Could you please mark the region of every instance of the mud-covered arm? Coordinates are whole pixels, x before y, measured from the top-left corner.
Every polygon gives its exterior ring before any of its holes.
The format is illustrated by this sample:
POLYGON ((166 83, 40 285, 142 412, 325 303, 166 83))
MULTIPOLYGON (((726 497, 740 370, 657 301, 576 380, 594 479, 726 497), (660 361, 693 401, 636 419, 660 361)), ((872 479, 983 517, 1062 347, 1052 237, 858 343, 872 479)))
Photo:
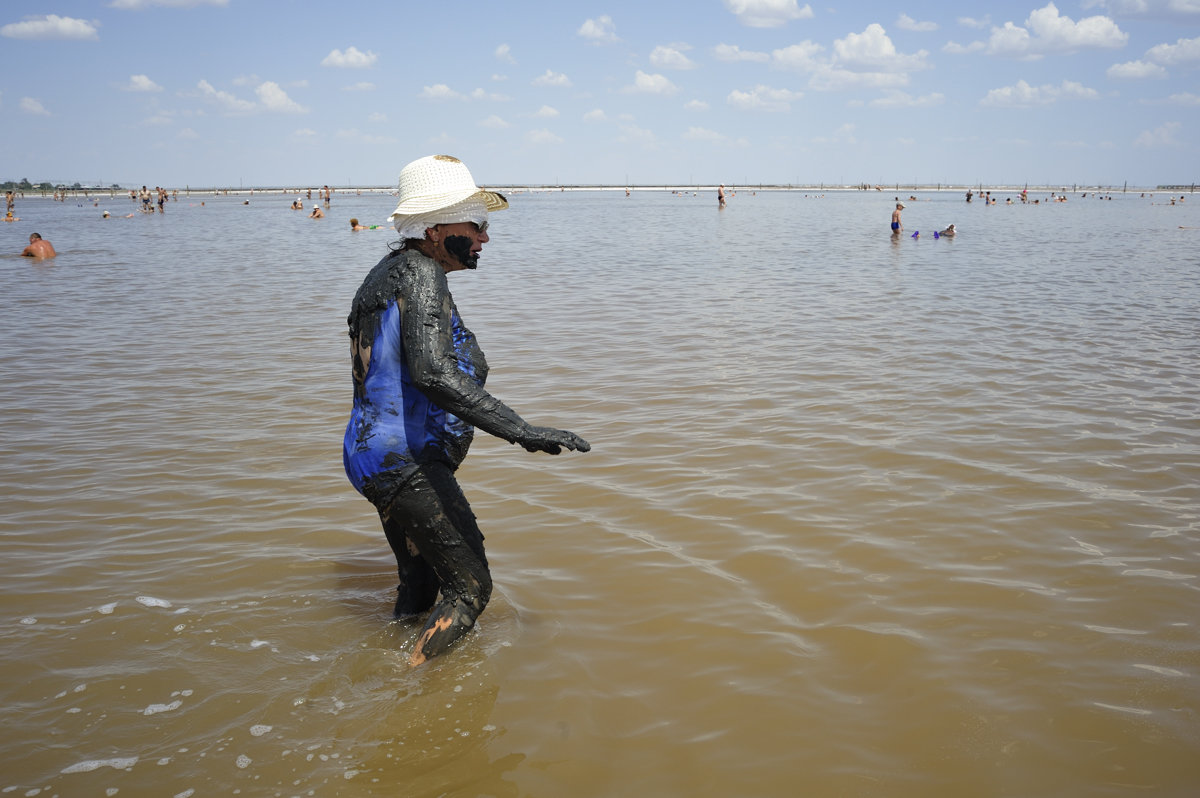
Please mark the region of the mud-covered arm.
POLYGON ((408 272, 403 298, 401 329, 410 374, 416 385, 440 407, 478 428, 512 443, 518 443, 530 451, 543 451, 556 454, 563 448, 586 451, 591 448, 582 438, 567 431, 530 425, 499 399, 490 394, 459 368, 453 341, 450 295, 444 271, 431 260, 415 258, 408 272))

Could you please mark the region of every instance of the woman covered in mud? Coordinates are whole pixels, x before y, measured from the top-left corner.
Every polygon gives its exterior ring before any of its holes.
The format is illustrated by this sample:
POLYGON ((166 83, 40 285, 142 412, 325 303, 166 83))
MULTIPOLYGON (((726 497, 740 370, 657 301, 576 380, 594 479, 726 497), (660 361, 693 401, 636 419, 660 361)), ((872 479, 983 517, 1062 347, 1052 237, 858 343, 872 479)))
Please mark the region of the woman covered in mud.
POLYGON ((448 287, 447 273, 476 268, 483 244, 488 243, 488 213, 509 206, 503 195, 478 188, 464 163, 452 156, 434 155, 407 164, 399 175, 399 203, 391 218, 402 242, 372 269, 357 292, 348 318, 354 390, 353 408, 343 443, 344 466, 351 483, 375 506, 398 564, 399 584, 394 616, 407 617, 431 611, 409 660, 414 666, 447 649, 471 628, 489 600, 492 585, 480 529, 454 474, 469 449, 475 427, 533 452, 589 451, 587 441, 569 431, 531 425, 483 388, 489 370, 484 354, 460 317, 448 287))

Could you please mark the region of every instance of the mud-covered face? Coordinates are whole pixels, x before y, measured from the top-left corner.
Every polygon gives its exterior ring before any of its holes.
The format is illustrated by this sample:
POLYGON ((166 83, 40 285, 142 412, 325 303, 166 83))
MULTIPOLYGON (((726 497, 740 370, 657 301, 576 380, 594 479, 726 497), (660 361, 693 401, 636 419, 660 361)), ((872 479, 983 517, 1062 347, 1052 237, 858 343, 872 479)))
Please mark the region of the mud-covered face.
POLYGON ((490 240, 487 231, 487 221, 480 225, 472 222, 437 225, 436 229, 438 236, 437 242, 452 260, 462 268, 471 269, 477 268, 479 257, 483 244, 490 240))

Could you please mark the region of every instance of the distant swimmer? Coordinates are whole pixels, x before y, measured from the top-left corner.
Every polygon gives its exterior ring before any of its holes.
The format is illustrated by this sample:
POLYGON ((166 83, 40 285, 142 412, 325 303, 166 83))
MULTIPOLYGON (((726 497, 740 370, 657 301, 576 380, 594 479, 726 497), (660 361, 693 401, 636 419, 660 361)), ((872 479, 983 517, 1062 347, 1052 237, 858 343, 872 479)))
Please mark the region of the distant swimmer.
POLYGON ((22 256, 30 257, 38 259, 44 259, 53 257, 57 254, 52 244, 48 241, 42 238, 39 233, 35 232, 30 234, 29 245, 21 252, 22 256))
POLYGON ((726 203, 724 188, 722 183, 718 188, 718 197, 719 207, 724 207, 726 203))
POLYGON ((891 218, 891 229, 894 236, 898 236, 903 229, 901 216, 901 212, 906 206, 901 202, 897 202, 891 218))
POLYGON ((366 227, 359 224, 359 220, 356 218, 352 218, 349 220, 350 226, 352 231, 356 231, 370 229, 366 227))
POLYGON ((12 210, 8 210, 4 219, 5 222, 12 222, 19 221, 21 217, 15 217, 12 210))
POLYGON ((942 237, 954 237, 956 233, 955 225, 952 223, 938 234, 942 237))
POLYGON ((325 215, 317 203, 312 206, 312 211, 309 217, 315 219, 323 218, 325 215))

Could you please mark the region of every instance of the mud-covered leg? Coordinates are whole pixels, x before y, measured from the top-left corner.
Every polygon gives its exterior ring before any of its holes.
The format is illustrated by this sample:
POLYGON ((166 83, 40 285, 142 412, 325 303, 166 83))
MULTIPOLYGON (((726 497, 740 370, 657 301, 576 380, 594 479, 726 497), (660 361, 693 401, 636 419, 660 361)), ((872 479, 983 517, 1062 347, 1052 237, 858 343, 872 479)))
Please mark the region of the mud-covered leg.
POLYGON ((386 536, 396 558, 399 581, 397 589, 397 597, 393 614, 398 618, 416 615, 429 611, 434 605, 440 588, 440 583, 434 570, 420 555, 419 549, 407 536, 404 526, 381 511, 380 515, 386 536))
POLYGON ((445 651, 471 629, 486 603, 488 599, 477 596, 469 600, 459 598, 439 602, 430 616, 410 656, 410 664, 416 666, 445 651))
POLYGON ((441 599, 434 607, 409 660, 414 666, 444 651, 471 629, 491 597, 492 583, 483 546, 483 538, 471 509, 449 467, 439 464, 422 465, 388 506, 392 518, 405 518, 404 531, 408 541, 420 552, 420 560, 430 568, 440 586, 441 599))

